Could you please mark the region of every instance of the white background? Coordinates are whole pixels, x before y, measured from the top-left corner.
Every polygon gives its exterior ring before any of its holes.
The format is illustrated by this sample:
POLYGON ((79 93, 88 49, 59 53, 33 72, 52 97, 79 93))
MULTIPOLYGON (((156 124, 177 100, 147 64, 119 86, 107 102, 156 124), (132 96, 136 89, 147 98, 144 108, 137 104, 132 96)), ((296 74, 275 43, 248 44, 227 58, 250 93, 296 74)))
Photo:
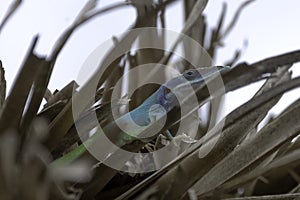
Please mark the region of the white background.
MULTIPOLYGON (((242 48, 246 39, 249 45, 244 50, 240 61, 254 62, 267 57, 276 55, 290 51, 300 49, 300 28, 299 24, 300 14, 299 9, 300 5, 300 1, 292 0, 258 0, 246 8, 243 12, 236 26, 225 41, 226 46, 218 51, 217 59, 215 63, 220 64, 230 59, 237 48, 242 48)), ((23 0, 24 2, 2 31, 0 37, 0 56, 6 71, 6 78, 9 89, 13 82, 13 78, 16 74, 22 62, 29 45, 34 35, 39 34, 40 38, 38 45, 37 52, 42 55, 48 55, 56 40, 59 36, 72 22, 86 1, 80 0, 23 0)), ((128 8, 109 13, 92 21, 78 29, 72 36, 60 55, 54 69, 49 88, 52 92, 55 89, 60 89, 72 80, 76 79, 81 66, 89 54, 101 43, 111 38, 112 35, 117 35, 123 32, 134 22, 135 16, 135 11, 132 7, 128 6, 128 8)), ((245 89, 230 93, 226 99, 224 112, 227 113, 251 97, 255 92, 259 84, 254 84, 245 89)), ((167 28, 180 32, 183 23, 182 14, 182 3, 178 2, 167 10, 167 28)), ((223 1, 219 0, 210 0, 205 11, 211 29, 215 25, 220 13, 223 1)), ((285 95, 283 99, 272 111, 272 113, 278 113, 288 104, 295 100, 297 93, 299 97, 299 90, 295 90, 291 93, 285 95)), ((234 0, 227 0, 228 4, 228 12, 225 23, 229 23, 234 13, 242 1, 234 0)), ((7 0, 0 0, 0 18, 2 20, 11 2, 7 0)), ((103 0, 99 2, 99 8, 120 1, 112 0, 103 0)), ((294 74, 293 76, 300 75, 299 66, 295 65, 293 68, 294 74)))

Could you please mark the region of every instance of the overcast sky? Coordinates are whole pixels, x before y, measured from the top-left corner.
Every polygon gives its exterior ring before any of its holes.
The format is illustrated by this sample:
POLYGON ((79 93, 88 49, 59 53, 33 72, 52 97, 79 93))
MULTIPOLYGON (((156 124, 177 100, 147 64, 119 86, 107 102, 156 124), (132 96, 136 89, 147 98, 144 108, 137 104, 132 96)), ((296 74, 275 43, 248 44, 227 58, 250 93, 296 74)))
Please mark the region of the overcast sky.
MULTIPOLYGON (((229 36, 225 41, 226 46, 218 51, 218 57, 215 63, 220 64, 224 61, 229 60, 233 54, 236 48, 242 48, 246 39, 249 45, 244 49, 243 54, 240 60, 251 63, 267 57, 272 56, 294 50, 300 49, 300 28, 299 24, 300 14, 299 10, 300 6, 300 1, 292 0, 257 0, 245 9, 240 18, 237 25, 229 36)), ((24 0, 22 5, 3 30, 0 36, 0 56, 6 71, 6 77, 9 89, 22 61, 29 45, 34 35, 38 34, 41 36, 38 44, 37 53, 44 55, 48 55, 56 40, 63 31, 74 19, 86 1, 80 0, 24 0)), ((133 22, 135 18, 135 10, 129 6, 127 8, 110 13, 96 19, 83 26, 74 33, 60 55, 55 67, 49 87, 52 91, 57 88, 61 88, 78 76, 79 69, 89 54, 101 43, 110 39, 112 35, 116 35, 120 34, 128 28, 133 22)), ((251 97, 255 92, 257 84, 245 90, 240 90, 234 93, 227 98, 225 111, 226 113, 242 103, 246 99, 251 97), (233 102, 234 99, 234 105, 227 102, 233 102)), ((182 26, 182 3, 177 3, 167 10, 167 27, 172 30, 176 31, 180 31, 182 26)), ((219 16, 223 1, 219 0, 210 0, 205 11, 210 27, 214 26, 219 16)), ((295 91, 285 97, 273 111, 273 113, 278 113, 289 103, 293 100, 300 90, 295 91)), ((229 13, 225 21, 228 23, 234 12, 242 1, 234 0, 227 0, 229 13)), ((0 0, 0 19, 2 19, 11 2, 7 0, 0 0)), ((120 1, 112 0, 103 0, 99 2, 99 8, 112 3, 120 1)), ((292 68, 294 71, 294 76, 300 75, 299 65, 292 68)))

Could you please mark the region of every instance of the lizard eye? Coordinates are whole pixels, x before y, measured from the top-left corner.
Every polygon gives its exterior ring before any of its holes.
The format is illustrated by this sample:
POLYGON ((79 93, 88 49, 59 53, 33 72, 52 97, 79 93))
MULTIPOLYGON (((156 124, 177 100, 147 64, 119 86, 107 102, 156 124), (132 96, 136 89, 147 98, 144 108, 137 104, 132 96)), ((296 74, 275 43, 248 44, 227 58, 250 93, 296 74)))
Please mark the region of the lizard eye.
POLYGON ((194 74, 193 73, 192 71, 188 71, 187 73, 186 71, 186 75, 190 76, 194 74))
POLYGON ((197 77, 197 73, 196 72, 198 71, 194 70, 191 70, 184 72, 183 75, 187 80, 189 80, 195 77, 196 75, 197 77))

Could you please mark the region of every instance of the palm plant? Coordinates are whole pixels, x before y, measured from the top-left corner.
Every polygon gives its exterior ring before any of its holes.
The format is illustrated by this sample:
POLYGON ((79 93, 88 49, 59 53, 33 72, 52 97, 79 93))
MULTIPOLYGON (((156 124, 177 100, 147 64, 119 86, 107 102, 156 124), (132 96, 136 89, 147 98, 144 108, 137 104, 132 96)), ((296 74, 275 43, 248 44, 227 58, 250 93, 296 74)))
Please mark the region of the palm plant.
MULTIPOLYGON (((237 199, 300 199, 299 186, 299 166, 300 148, 298 136, 300 129, 300 103, 298 99, 277 116, 269 120, 258 130, 258 126, 265 119, 269 111, 280 99, 282 95, 300 85, 300 77, 291 78, 291 66, 300 60, 300 50, 286 53, 258 61, 254 63, 238 62, 242 50, 237 50, 225 65, 232 68, 221 72, 224 89, 223 93, 219 91, 212 95, 207 86, 217 81, 214 76, 195 89, 198 105, 190 109, 187 115, 181 116, 180 108, 177 104, 148 126, 141 134, 147 133, 157 126, 167 117, 160 131, 148 138, 142 140, 132 136, 125 140, 115 122, 113 112, 124 114, 124 110, 120 109, 122 103, 129 100, 122 96, 123 91, 138 87, 137 83, 143 79, 152 80, 156 65, 178 64, 177 69, 180 73, 195 67, 187 60, 175 58, 174 51, 182 43, 184 56, 198 61, 197 67, 204 67, 211 63, 202 60, 200 54, 204 48, 213 60, 225 37, 234 29, 242 10, 254 0, 242 2, 228 26, 223 25, 228 6, 224 4, 216 27, 211 29, 208 25, 203 11, 207 4, 208 0, 184 0, 185 23, 179 36, 169 51, 164 50, 167 39, 165 17, 166 9, 177 0, 141 1, 133 0, 115 4, 97 11, 95 0, 89 0, 73 23, 58 39, 48 56, 39 56, 34 53, 38 37, 34 38, 10 92, 7 96, 4 72, 5 64, 0 63, 0 104, 1 108, 0 123, 0 199, 237 199), (118 38, 114 38, 114 45, 99 66, 102 76, 97 78, 96 82, 92 79, 84 85, 79 86, 74 80, 60 90, 53 93, 47 89, 52 72, 61 50, 76 28, 95 17, 125 6, 135 6, 137 15, 135 22, 129 29, 153 27, 149 31, 130 31, 118 38), (173 143, 168 155, 153 157, 142 156, 123 161, 119 156, 119 150, 111 151, 107 158, 118 159, 118 164, 128 170, 119 170, 96 159, 86 149, 93 136, 89 135, 99 124, 112 141, 122 141, 122 148, 130 152, 150 153, 173 143), (252 98, 226 116, 222 120, 218 120, 218 114, 224 105, 222 99, 227 93, 261 80, 265 81, 263 85, 252 98), (190 124, 188 129, 196 131, 194 139, 183 134, 178 137, 171 134, 178 130, 180 122, 189 116, 198 117, 201 108, 201 118, 209 119, 196 125, 190 124), (147 77, 131 76, 117 87, 118 80, 127 72, 149 63, 155 63, 147 77), (154 163, 159 169, 155 171, 149 170, 143 164, 145 159, 154 159, 154 163), (203 49, 197 49, 191 48, 192 43, 184 42, 184 34, 201 45, 203 49), (87 99, 89 84, 97 84, 93 98, 87 99), (136 169, 142 169, 145 173, 132 174, 136 169), (136 40, 139 46, 150 46, 150 48, 135 48, 136 40), (85 99, 79 105, 74 100, 85 99), (114 90, 118 90, 117 96, 112 95, 114 90), (96 122, 92 119, 93 113, 96 118, 96 122), (207 105, 208 109, 203 109, 203 105, 207 105), (42 104, 43 98, 48 103, 42 104)), ((129 110, 135 109, 160 87, 154 84, 149 84, 137 89, 130 98, 129 110)), ((22 1, 14 1, 8 13, 0 25, 0 34, 10 17, 18 8, 22 1)), ((97 141, 98 146, 107 145, 102 141, 97 141)), ((167 75, 161 74, 160 79, 165 80, 167 75)))

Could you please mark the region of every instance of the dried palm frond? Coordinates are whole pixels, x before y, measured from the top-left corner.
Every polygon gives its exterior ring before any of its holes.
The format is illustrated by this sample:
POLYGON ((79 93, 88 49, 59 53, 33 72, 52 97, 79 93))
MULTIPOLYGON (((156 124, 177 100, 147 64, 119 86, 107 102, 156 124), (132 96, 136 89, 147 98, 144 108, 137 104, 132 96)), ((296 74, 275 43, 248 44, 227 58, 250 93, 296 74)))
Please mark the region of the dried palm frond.
MULTIPOLYGON (((89 141, 91 134, 99 125, 109 132, 112 140, 119 138, 120 128, 115 125, 109 126, 114 119, 113 112, 122 113, 122 105, 130 101, 130 109, 135 108, 157 89, 157 84, 140 88, 130 98, 121 93, 135 87, 139 80, 150 80, 158 76, 155 66, 146 76, 130 77, 117 86, 119 79, 130 70, 144 64, 155 63, 151 66, 172 64, 175 59, 179 72, 194 67, 181 58, 177 60, 174 50, 182 45, 185 56, 195 60, 201 66, 205 64, 201 59, 201 49, 193 49, 189 43, 182 43, 185 34, 201 45, 210 53, 211 58, 216 58, 217 50, 225 44, 224 39, 233 29, 244 8, 254 1, 243 1, 228 26, 224 27, 228 4, 224 4, 216 27, 211 29, 203 12, 209 0, 183 0, 185 22, 180 35, 171 46, 171 51, 164 51, 167 36, 165 30, 168 26, 165 19, 170 5, 180 0, 140 1, 136 0, 126 1, 98 9, 96 0, 89 0, 71 25, 58 39, 48 56, 38 56, 35 51, 39 37, 35 36, 9 94, 6 97, 5 63, 0 63, 0 199, 128 199, 230 199, 234 200, 251 199, 300 199, 300 144, 299 140, 300 126, 300 105, 299 98, 278 115, 265 123, 261 124, 270 111, 287 92, 300 86, 300 77, 292 78, 291 65, 300 61, 300 50, 285 53, 250 64, 243 62, 237 63, 241 53, 241 49, 227 59, 232 66, 230 71, 221 73, 224 86, 224 92, 217 91, 215 95, 210 95, 208 88, 204 84, 195 91, 199 105, 190 109, 187 115, 181 116, 180 108, 176 107, 170 111, 160 133, 144 140, 134 139, 123 148, 135 152, 150 153, 172 142, 172 131, 177 130, 180 122, 190 115, 197 119, 199 108, 213 101, 217 108, 213 111, 211 105, 204 115, 207 120, 196 127, 191 123, 190 129, 198 129, 196 141, 182 132, 181 138, 185 138, 185 152, 170 147, 167 161, 158 156, 140 156, 130 160, 120 157, 117 150, 110 153, 109 158, 117 159, 120 165, 132 169, 147 169, 143 161, 151 162, 155 158, 154 164, 162 168, 154 172, 135 174, 112 168, 97 160, 80 144, 84 141, 89 141), (130 29, 152 27, 154 31, 146 32, 128 31, 119 38, 114 37, 114 45, 107 53, 90 80, 83 86, 73 81, 63 88, 52 93, 48 88, 53 69, 62 49, 76 29, 95 17, 130 5, 136 9, 137 17, 130 29), (222 100, 228 93, 259 81, 266 81, 253 97, 224 117, 221 121, 217 121, 219 111, 225 106, 222 100), (86 99, 90 85, 97 83, 94 98, 86 99), (136 40, 139 47, 156 43, 159 49, 149 48, 135 50, 136 40), (76 109, 81 112, 73 112, 74 100, 83 102, 76 109), (114 89, 120 91, 116 99, 112 98, 114 89), (97 72, 104 72, 99 80, 97 72), (209 129, 211 122, 215 127, 209 129), (263 128, 258 128, 259 123, 263 128), (80 131, 76 125, 80 125, 80 131)), ((22 1, 14 1, 0 25, 0 33, 16 11, 22 1)), ((159 119, 140 134, 147 134, 164 119, 159 119)), ((166 80, 166 74, 159 74, 160 79, 166 80)), ((209 79, 206 84, 213 84, 216 79, 209 79)), ((98 146, 108 145, 103 141, 99 141, 98 146)))

